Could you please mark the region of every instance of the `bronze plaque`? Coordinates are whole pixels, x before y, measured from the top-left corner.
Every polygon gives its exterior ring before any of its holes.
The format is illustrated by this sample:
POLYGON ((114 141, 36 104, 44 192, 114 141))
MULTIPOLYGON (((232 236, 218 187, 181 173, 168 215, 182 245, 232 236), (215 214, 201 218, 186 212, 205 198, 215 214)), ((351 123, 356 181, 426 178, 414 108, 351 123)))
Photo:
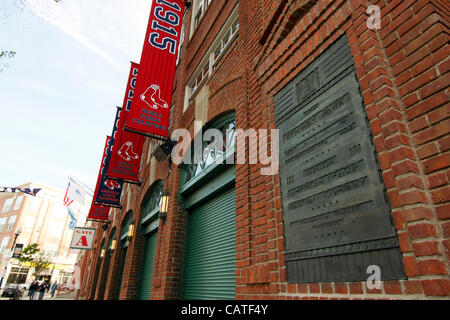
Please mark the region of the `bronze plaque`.
POLYGON ((289 282, 360 281, 368 278, 367 267, 374 264, 380 266, 382 279, 398 279, 404 277, 396 232, 392 222, 390 209, 381 175, 371 134, 347 38, 343 36, 275 96, 276 125, 280 132, 280 175, 285 233, 286 262, 289 282))

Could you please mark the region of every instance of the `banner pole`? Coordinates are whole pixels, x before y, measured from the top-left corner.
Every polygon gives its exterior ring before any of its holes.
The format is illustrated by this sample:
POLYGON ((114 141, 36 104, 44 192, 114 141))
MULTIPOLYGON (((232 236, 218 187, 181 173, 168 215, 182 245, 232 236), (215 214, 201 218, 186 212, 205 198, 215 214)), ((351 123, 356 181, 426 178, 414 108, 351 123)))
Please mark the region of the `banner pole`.
POLYGON ((129 132, 145 136, 146 137, 147 137, 158 140, 163 141, 171 140, 169 138, 155 135, 147 133, 142 132, 124 127, 124 130, 129 132))

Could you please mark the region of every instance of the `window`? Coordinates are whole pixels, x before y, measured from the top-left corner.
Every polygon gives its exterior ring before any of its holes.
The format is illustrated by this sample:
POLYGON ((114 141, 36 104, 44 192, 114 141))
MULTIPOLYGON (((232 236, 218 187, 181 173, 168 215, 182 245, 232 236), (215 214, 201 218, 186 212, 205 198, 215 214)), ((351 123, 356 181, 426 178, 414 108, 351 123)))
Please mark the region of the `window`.
POLYGON ((221 54, 225 51, 227 47, 231 42, 232 39, 236 36, 239 26, 238 17, 237 18, 236 16, 231 24, 222 35, 220 38, 220 42, 218 42, 215 46, 214 52, 213 59, 212 59, 214 63, 220 58, 221 54))
POLYGON ((208 7, 212 1, 213 0, 194 0, 193 5, 193 16, 192 14, 193 20, 193 24, 191 30, 191 37, 195 30, 198 26, 208 7))
POLYGON ((202 12, 201 11, 203 10, 199 10, 195 16, 194 28, 198 28, 197 27, 200 21, 202 12))
POLYGON ((5 237, 2 240, 2 241, 0 245, 0 254, 3 253, 3 252, 6 248, 8 244, 9 240, 9 236, 5 237))
POLYGON ((185 24, 183 23, 182 25, 180 37, 178 52, 177 61, 176 59, 176 64, 177 66, 181 58, 183 45, 184 41, 184 29, 185 24))
POLYGON ((209 68, 210 70, 209 65, 209 63, 208 63, 204 66, 203 71, 203 77, 206 77, 209 73, 209 68))
POLYGON ((3 232, 4 227, 6 223, 7 217, 3 217, 1 218, 0 219, 0 232, 3 232))
POLYGON ((235 34, 235 32, 238 30, 239 26, 239 22, 237 18, 233 23, 232 28, 232 33, 235 34))
POLYGON ((222 40, 222 46, 225 47, 228 43, 231 37, 231 27, 226 33, 222 40))
POLYGON ((13 210, 19 210, 23 201, 24 196, 22 195, 18 197, 17 197, 14 204, 13 210))
POLYGON ((190 104, 190 100, 195 93, 211 74, 214 69, 215 65, 223 55, 226 50, 237 36, 239 27, 238 16, 238 10, 235 8, 220 32, 197 67, 187 84, 186 89, 186 93, 184 107, 184 112, 190 104))
POLYGON ((192 16, 190 32, 190 36, 191 38, 196 29, 200 23, 207 10, 209 6, 212 2, 212 0, 194 0, 193 3, 192 8, 193 12, 192 16))
POLYGON ((198 75, 196 76, 194 81, 193 81, 191 86, 192 86, 191 92, 194 93, 198 87, 202 84, 202 80, 206 79, 209 75, 210 68, 209 61, 209 60, 205 63, 204 63, 203 67, 199 69, 198 75))
POLYGON ((205 172, 208 168, 217 163, 225 163, 225 159, 229 157, 234 152, 236 143, 235 124, 234 114, 230 114, 213 123, 207 127, 219 130, 222 134, 223 139, 222 146, 223 150, 218 150, 215 148, 208 148, 212 141, 203 141, 202 152, 202 159, 199 163, 195 163, 194 159, 193 148, 191 148, 191 164, 186 164, 184 168, 185 170, 185 178, 184 183, 186 183, 205 172))
POLYGON ((6 212, 11 211, 12 206, 14 199, 15 198, 11 198, 7 199, 4 203, 4 204, 2 212, 6 212))
POLYGON ((7 281, 9 283, 15 283, 22 284, 26 282, 26 280, 29 270, 29 268, 20 267, 12 267, 7 281))
POLYGON ((13 227, 16 221, 17 216, 15 214, 14 216, 10 216, 8 221, 7 230, 5 231, 10 231, 13 227))
POLYGON ((149 192, 144 199, 141 209, 142 211, 141 223, 147 218, 159 210, 161 198, 163 193, 163 189, 164 185, 162 180, 161 180, 154 183, 149 192))

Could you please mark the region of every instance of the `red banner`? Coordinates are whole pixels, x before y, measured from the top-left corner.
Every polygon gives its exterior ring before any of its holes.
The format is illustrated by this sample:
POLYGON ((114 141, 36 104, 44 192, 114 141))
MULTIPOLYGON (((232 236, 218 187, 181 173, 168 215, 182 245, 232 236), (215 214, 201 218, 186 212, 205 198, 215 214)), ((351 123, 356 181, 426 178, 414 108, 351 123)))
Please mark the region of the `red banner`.
POLYGON ((108 221, 109 217, 109 212, 110 208, 109 207, 105 207, 98 205, 94 205, 96 204, 92 203, 87 219, 90 220, 94 220, 98 221, 99 220, 104 221, 108 221))
POLYGON ((145 140, 144 136, 126 131, 123 130, 126 120, 128 116, 130 107, 133 100, 136 80, 138 73, 138 64, 132 62, 132 63, 122 109, 121 109, 116 131, 114 144, 111 150, 111 156, 106 176, 110 178, 120 178, 127 182, 139 182, 139 172, 143 146, 145 140))
POLYGON ((128 111, 122 109, 115 141, 112 151, 111 158, 106 176, 110 178, 120 178, 127 182, 139 182, 139 172, 141 160, 143 145, 145 140, 144 136, 125 131, 123 131, 123 127, 126 120, 129 115, 128 111))
POLYGON ((125 126, 125 130, 141 134, 150 136, 154 135, 162 137, 168 137, 168 128, 175 70, 181 31, 182 19, 185 5, 184 0, 154 0, 151 8, 150 15, 139 68, 139 77, 137 80, 135 93, 136 97, 133 102, 125 126))
POLYGON ((107 137, 103 153, 97 181, 95 189, 93 198, 87 219, 90 220, 108 220, 109 216, 109 207, 100 206, 94 203, 98 196, 98 192, 103 176, 102 172, 105 165, 109 143, 111 137, 107 135, 107 137))

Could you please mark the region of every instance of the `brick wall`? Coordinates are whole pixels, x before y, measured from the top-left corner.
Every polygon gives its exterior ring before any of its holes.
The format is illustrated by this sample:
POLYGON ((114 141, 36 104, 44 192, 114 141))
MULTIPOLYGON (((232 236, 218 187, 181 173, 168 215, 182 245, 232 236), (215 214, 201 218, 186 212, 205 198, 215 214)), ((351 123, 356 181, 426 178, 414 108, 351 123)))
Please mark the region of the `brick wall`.
MULTIPOLYGON (((311 7, 307 1, 288 2, 278 19, 266 41, 256 52, 263 52, 256 67, 260 83, 264 88, 261 106, 269 104, 273 116, 273 101, 271 97, 345 32, 349 39, 373 135, 399 238, 407 280, 383 282, 381 290, 368 290, 363 282, 339 283, 287 284, 283 258, 283 231, 280 206, 278 178, 251 186, 251 192, 257 192, 259 185, 274 184, 267 187, 266 197, 275 203, 261 207, 275 209, 252 219, 250 226, 254 240, 250 247, 242 250, 238 265, 242 265, 238 298, 251 299, 274 294, 282 298, 353 298, 397 297, 414 294, 418 297, 449 296, 448 269, 448 232, 445 221, 448 217, 445 203, 449 201, 448 177, 449 157, 445 144, 450 128, 448 121, 448 19, 439 3, 430 1, 388 1, 367 2, 363 1, 308 1, 315 4, 311 7), (381 30, 374 32, 366 27, 366 8, 370 3, 381 6, 382 20, 381 30), (259 226, 273 226, 272 232, 263 228, 259 236, 259 226), (266 252, 268 246, 276 250, 266 252), (288 24, 299 19, 294 26, 288 24), (305 14, 299 18, 298 12, 305 14)), ((254 201, 249 207, 258 208, 261 201, 254 201)), ((258 209, 250 211, 257 216, 258 209)), ((247 234, 247 226, 241 232, 247 234)))

